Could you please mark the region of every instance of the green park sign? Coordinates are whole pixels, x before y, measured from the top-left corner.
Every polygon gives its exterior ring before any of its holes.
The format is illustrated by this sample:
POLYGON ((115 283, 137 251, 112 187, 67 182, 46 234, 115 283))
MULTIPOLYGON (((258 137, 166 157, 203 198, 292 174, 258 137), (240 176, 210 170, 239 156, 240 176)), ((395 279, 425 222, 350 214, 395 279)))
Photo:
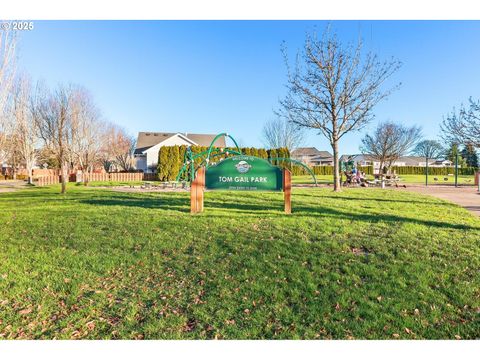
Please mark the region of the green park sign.
POLYGON ((205 176, 205 188, 212 190, 247 190, 276 191, 282 191, 283 185, 283 176, 282 171, 279 167, 273 166, 266 160, 252 156, 238 155, 226 159, 206 169, 205 176))

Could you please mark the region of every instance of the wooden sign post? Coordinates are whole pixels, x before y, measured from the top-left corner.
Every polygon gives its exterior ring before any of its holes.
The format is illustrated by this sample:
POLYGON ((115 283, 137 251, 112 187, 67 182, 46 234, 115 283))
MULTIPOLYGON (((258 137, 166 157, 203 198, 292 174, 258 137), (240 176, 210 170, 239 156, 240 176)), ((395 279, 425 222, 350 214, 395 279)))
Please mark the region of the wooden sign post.
POLYGON ((202 213, 204 208, 204 189, 213 190, 275 191, 284 191, 284 210, 286 214, 291 214, 291 172, 287 169, 283 170, 276 166, 272 166, 267 160, 250 156, 241 155, 228 158, 215 165, 208 168, 208 170, 204 167, 198 169, 195 177, 191 184, 190 192, 191 202, 191 214, 202 213))
POLYGON ((193 182, 192 182, 190 191, 191 193, 191 214, 203 212, 204 204, 204 198, 205 176, 205 168, 203 167, 198 169, 197 174, 193 182))
POLYGON ((284 202, 284 210, 286 214, 291 214, 291 173, 288 169, 284 169, 283 172, 283 182, 284 202))

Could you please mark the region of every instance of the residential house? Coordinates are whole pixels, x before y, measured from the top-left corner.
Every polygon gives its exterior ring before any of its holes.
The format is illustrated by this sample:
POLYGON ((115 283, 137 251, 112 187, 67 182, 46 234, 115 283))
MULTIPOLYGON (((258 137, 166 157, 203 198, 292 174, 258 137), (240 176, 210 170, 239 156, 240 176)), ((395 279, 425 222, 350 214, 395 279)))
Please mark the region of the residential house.
MULTIPOLYGON (((201 134, 179 133, 151 132, 139 132, 136 147, 134 154, 137 169, 146 172, 152 173, 157 171, 158 157, 160 148, 164 146, 184 145, 189 146, 210 146, 216 135, 214 134, 201 134)), ((226 141, 224 136, 221 136, 215 141, 214 146, 222 148, 226 147, 226 141)))
POLYGON ((291 158, 301 162, 309 166, 322 165, 333 165, 334 159, 333 161, 333 156, 330 152, 326 151, 321 151, 314 147, 301 147, 303 148, 298 148, 294 150, 290 153, 291 158))

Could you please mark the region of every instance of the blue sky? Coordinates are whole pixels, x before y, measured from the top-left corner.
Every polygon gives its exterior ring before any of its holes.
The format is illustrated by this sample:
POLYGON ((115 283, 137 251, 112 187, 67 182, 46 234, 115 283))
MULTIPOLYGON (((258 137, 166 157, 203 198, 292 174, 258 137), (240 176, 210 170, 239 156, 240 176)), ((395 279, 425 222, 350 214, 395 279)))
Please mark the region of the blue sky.
MULTIPOLYGON (((301 48, 307 31, 321 31, 328 23, 324 21, 34 21, 35 30, 22 33, 19 56, 20 68, 30 74, 34 80, 42 79, 52 86, 61 83, 78 83, 88 88, 94 96, 105 118, 122 126, 135 135, 139 131, 197 132, 216 133, 225 131, 231 134, 245 146, 261 146, 261 129, 265 121, 274 117, 273 110, 285 93, 286 70, 280 50, 281 45, 284 40, 292 57, 301 48)), ((480 99, 480 48, 477 44, 480 37, 480 22, 406 21, 334 21, 330 24, 344 42, 355 41, 362 36, 365 50, 371 50, 384 59, 395 57, 403 63, 402 67, 391 79, 390 84, 401 82, 401 88, 374 109, 376 120, 363 131, 345 136, 340 146, 341 153, 357 153, 362 135, 382 120, 397 121, 407 125, 421 125, 425 138, 437 138, 442 117, 471 96, 480 99)), ((308 134, 306 145, 329 150, 329 143, 312 129, 308 134)))

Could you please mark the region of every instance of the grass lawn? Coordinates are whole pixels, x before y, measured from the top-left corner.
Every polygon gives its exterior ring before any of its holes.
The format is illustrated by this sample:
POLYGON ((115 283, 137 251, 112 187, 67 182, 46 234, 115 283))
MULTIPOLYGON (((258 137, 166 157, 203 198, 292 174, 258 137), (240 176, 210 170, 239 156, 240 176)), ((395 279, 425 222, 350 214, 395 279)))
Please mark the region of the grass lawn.
POLYGON ((204 214, 190 216, 188 193, 123 193, 102 189, 70 186, 68 195, 58 195, 59 186, 0 194, 0 338, 99 338, 192 339, 209 338, 232 339, 362 338, 387 339, 480 338, 480 220, 458 206, 437 199, 395 190, 367 189, 349 189, 337 194, 328 189, 293 189, 292 216, 282 214, 282 193, 207 192, 204 214))
MULTIPOLYGON (((434 175, 429 175, 429 184, 433 185, 438 184, 442 185, 449 184, 454 184, 454 176, 434 175), (449 180, 445 180, 446 177, 449 180)), ((400 183, 411 184, 425 184, 425 175, 398 175, 401 179, 400 183)), ((300 175, 291 177, 294 184, 314 184, 313 178, 309 175, 300 175)), ((463 185, 474 185, 474 175, 458 175, 458 184, 463 185)), ((333 175, 316 175, 317 181, 320 184, 333 184, 333 175)), ((366 176, 371 180, 373 180, 373 176, 366 176)))

